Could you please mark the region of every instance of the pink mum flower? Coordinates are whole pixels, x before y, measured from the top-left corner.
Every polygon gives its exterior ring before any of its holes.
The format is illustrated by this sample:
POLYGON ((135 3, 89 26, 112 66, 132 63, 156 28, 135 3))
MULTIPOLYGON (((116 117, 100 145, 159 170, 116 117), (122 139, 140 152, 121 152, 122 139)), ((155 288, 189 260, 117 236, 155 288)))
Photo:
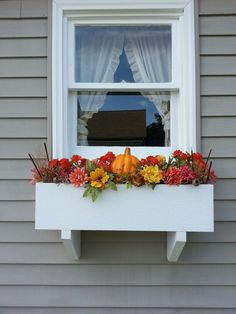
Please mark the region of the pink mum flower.
POLYGON ((180 185, 182 180, 181 176, 181 172, 179 168, 175 167, 169 167, 164 174, 164 182, 165 184, 174 185, 180 185))
POLYGON ((182 183, 191 183, 196 177, 196 173, 191 170, 187 165, 186 165, 179 167, 181 179, 182 183))
POLYGON ((88 182, 88 179, 85 168, 75 168, 70 174, 69 178, 71 183, 76 187, 80 187, 84 185, 84 184, 88 182))

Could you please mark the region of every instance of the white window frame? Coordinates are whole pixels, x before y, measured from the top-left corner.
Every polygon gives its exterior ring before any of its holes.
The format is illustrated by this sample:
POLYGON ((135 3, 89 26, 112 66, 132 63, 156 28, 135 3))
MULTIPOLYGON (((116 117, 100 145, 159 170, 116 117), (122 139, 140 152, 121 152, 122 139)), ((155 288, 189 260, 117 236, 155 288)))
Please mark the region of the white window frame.
POLYGON ((123 148, 107 147, 76 147, 76 120, 77 114, 76 94, 78 90, 91 90, 91 83, 74 83, 73 76, 74 67, 73 60, 73 54, 67 52, 73 50, 73 24, 112 24, 117 25, 126 24, 131 20, 130 24, 157 24, 169 22, 173 25, 174 34, 172 43, 177 47, 179 60, 173 60, 173 50, 172 54, 172 83, 149 83, 145 84, 131 83, 93 83, 93 90, 108 90, 127 91, 148 90, 171 91, 171 116, 172 144, 170 148, 164 147, 133 147, 132 152, 139 157, 158 152, 167 155, 174 149, 178 148, 184 150, 196 150, 196 86, 194 20, 194 0, 168 0, 164 1, 156 0, 147 1, 143 0, 136 1, 128 0, 111 1, 107 0, 53 0, 52 59, 52 102, 53 108, 52 112, 53 134, 53 156, 60 158, 76 153, 89 158, 93 158, 111 150, 119 154, 123 148), (181 41, 177 43, 176 39, 179 31, 181 35, 181 41), (177 121, 172 118, 177 115, 177 121))

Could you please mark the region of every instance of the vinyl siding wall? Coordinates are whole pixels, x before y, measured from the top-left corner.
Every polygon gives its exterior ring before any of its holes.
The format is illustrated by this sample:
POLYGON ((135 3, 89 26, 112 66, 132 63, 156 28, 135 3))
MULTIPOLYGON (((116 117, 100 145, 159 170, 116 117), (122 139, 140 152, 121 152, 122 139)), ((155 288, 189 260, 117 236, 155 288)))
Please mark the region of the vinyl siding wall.
POLYGON ((215 233, 189 234, 188 242, 178 263, 168 263, 166 259, 166 233, 110 232, 82 232, 82 257, 79 263, 71 261, 67 256, 61 243, 58 231, 34 231, 34 189, 28 182, 30 163, 27 157, 27 152, 38 152, 43 142, 48 141, 50 147, 51 110, 50 97, 50 44, 48 40, 50 33, 50 0, 9 0, 0 2, 0 257, 0 314, 40 314, 44 313, 114 314, 122 313, 133 314, 212 314, 232 314, 236 311, 236 138, 236 0, 201 0, 199 4, 201 97, 201 145, 205 156, 212 147, 215 167, 219 178, 215 191, 215 233))

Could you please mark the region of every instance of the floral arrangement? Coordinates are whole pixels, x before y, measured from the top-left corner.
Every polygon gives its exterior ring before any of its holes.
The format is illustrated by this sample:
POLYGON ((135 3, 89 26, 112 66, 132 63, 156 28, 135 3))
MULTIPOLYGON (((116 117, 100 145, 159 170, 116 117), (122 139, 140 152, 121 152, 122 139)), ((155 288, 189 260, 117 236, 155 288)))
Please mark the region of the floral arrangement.
POLYGON ((106 189, 117 190, 117 184, 126 184, 127 188, 134 186, 140 187, 146 184, 154 189, 158 184, 178 185, 185 184, 192 184, 196 186, 200 184, 215 183, 216 177, 214 170, 211 169, 213 162, 209 162, 210 152, 205 162, 200 153, 190 153, 177 150, 172 153, 168 160, 162 155, 150 156, 140 159, 130 154, 130 148, 126 148, 125 153, 116 156, 111 151, 94 160, 89 160, 84 158, 79 155, 74 155, 69 159, 65 158, 59 159, 49 159, 46 147, 45 147, 47 158, 40 162, 29 154, 30 157, 35 167, 32 171, 32 184, 39 182, 60 184, 61 183, 71 184, 76 188, 81 187, 85 187, 84 197, 90 196, 94 202, 100 193, 106 189))

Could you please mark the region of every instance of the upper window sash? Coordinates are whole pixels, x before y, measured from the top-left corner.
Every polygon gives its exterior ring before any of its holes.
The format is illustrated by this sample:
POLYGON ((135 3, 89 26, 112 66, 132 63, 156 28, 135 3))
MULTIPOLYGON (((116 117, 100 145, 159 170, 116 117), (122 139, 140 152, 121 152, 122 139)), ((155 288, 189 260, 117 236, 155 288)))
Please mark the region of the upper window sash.
POLYGON ((165 90, 174 91, 178 91, 180 84, 180 70, 181 72, 180 63, 180 45, 179 22, 175 19, 156 18, 155 20, 144 19, 142 18, 129 21, 125 19, 112 19, 105 18, 101 21, 94 18, 92 22, 88 20, 68 20, 67 31, 65 34, 65 41, 67 41, 67 48, 65 61, 67 69, 67 87, 71 90, 103 90, 101 89, 112 90, 150 90, 167 91, 165 90), (136 25, 140 26, 145 25, 159 25, 164 24, 171 25, 171 47, 172 51, 171 56, 171 81, 163 83, 96 83, 84 83, 76 82, 75 77, 75 27, 79 25, 83 26, 88 25, 124 25, 131 26, 136 25))

